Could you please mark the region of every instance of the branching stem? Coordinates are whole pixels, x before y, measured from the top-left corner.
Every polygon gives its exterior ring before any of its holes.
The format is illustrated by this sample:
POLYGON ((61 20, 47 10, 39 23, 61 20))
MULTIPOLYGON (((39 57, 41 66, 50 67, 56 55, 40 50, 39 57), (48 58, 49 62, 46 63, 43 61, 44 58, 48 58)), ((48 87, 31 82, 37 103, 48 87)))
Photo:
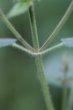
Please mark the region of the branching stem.
MULTIPOLYGON (((43 94, 47 109, 48 110, 54 110, 52 102, 49 91, 45 76, 42 62, 42 57, 39 55, 35 57, 36 66, 37 68, 38 74, 40 77, 40 81, 41 87, 43 94)), ((36 51, 39 52, 39 44, 37 31, 35 18, 34 9, 34 4, 32 4, 32 5, 29 9, 29 13, 30 17, 29 15, 30 19, 32 34, 33 44, 36 51)))
POLYGON ((63 46, 65 45, 62 43, 60 43, 45 50, 40 52, 39 50, 39 52, 35 52, 34 50, 34 52, 29 50, 29 49, 26 48, 16 43, 12 44, 11 46, 16 48, 20 50, 29 54, 30 55, 35 57, 41 55, 39 56, 45 55, 45 54, 54 50, 63 46))
POLYGON ((69 6, 64 15, 56 27, 52 33, 48 38, 40 49, 41 51, 47 48, 48 46, 52 41, 53 39, 54 41, 54 39, 61 29, 66 22, 70 16, 73 10, 73 0, 72 0, 69 6))
POLYGON ((0 10, 0 16, 8 28, 14 35, 24 46, 32 51, 34 50, 22 37, 14 27, 6 17, 1 9, 0 10))

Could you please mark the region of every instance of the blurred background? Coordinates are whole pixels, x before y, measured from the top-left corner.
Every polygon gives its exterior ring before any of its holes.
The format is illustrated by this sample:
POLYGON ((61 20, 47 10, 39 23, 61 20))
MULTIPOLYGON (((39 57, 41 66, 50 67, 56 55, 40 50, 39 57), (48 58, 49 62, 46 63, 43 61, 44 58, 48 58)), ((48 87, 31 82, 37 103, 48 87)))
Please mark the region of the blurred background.
MULTIPOLYGON (((37 72, 36 73, 36 69, 34 57, 29 56, 27 53, 19 51, 19 50, 8 47, 6 48, 1 48, 0 51, 0 109, 3 110, 47 110, 45 104, 43 97, 37 72)), ((64 14, 71 0, 41 0, 41 2, 35 3, 35 9, 37 25, 39 38, 40 46, 41 46, 46 39, 52 32, 61 18, 64 14)), ((55 79, 59 77, 63 74, 59 71, 59 68, 61 64, 62 55, 66 52, 69 54, 70 64, 69 63, 70 67, 69 75, 72 77, 73 69, 73 54, 72 49, 66 48, 60 48, 43 56, 43 62, 45 74, 47 81, 47 82, 50 86, 50 90, 54 104, 56 110, 60 110, 61 108, 62 89, 61 82, 59 85, 59 81, 58 81, 55 79)), ((15 18, 10 19, 11 22, 19 32, 20 32, 24 39, 32 45, 32 40, 29 21, 28 14, 28 12, 25 13, 15 18)), ((52 42, 50 46, 52 46, 55 44, 59 43, 61 38, 72 37, 73 35, 73 14, 72 14, 65 25, 63 27, 59 34, 58 34, 56 39, 52 42)), ((0 18, 0 38, 7 38, 14 37, 12 33, 8 30, 6 26, 2 21, 0 18)), ((11 0, 0 0, 0 6, 6 15, 8 13, 11 8, 14 4, 15 3, 11 0)))

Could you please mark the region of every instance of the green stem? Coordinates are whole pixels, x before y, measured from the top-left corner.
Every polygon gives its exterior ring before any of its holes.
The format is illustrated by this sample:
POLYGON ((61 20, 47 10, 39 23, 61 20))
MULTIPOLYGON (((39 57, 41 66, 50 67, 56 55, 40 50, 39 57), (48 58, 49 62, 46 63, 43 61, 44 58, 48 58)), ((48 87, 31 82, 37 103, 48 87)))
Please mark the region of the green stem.
POLYGON ((33 54, 35 53, 22 46, 16 43, 15 43, 10 46, 20 50, 29 54, 29 55, 36 56, 33 54))
POLYGON ((44 70, 42 62, 42 60, 41 56, 37 56, 36 59, 36 64, 38 72, 40 76, 40 81, 41 87, 43 94, 44 99, 47 109, 48 110, 54 110, 54 108, 52 102, 51 96, 49 90, 49 86, 48 88, 47 82, 45 76, 44 70))
MULTIPOLYGON (((62 99, 63 97, 62 102, 62 110, 67 110, 67 106, 68 98, 67 100, 68 92, 68 82, 64 82, 63 89, 63 94, 62 99)), ((68 76, 67 72, 64 72, 64 81, 68 81, 68 77, 66 76, 68 76)))
POLYGON ((67 10, 62 18, 52 33, 48 38, 40 49, 41 50, 43 50, 47 48, 48 46, 56 36, 59 32, 68 19, 70 16, 73 10, 73 0, 72 1, 69 6, 67 10))
POLYGON ((0 16, 5 23, 8 28, 14 35, 24 46, 32 51, 34 50, 22 37, 14 27, 9 21, 4 14, 0 8, 0 16))
MULTIPOLYGON (((42 59, 40 55, 39 55, 35 57, 36 66, 39 74, 40 76, 40 81, 41 87, 43 94, 47 109, 50 110, 54 110, 52 102, 49 91, 45 76, 42 62, 42 59)), ((34 11, 34 5, 32 5, 29 9, 30 21, 31 25, 32 33, 33 44, 36 51, 39 52, 39 47, 38 36, 37 31, 35 18, 34 11)))
POLYGON ((38 36, 37 32, 36 23, 34 11, 34 8, 33 3, 29 8, 29 14, 30 20, 29 18, 30 22, 31 30, 32 34, 33 46, 34 44, 35 51, 38 51, 39 47, 38 36))
POLYGON ((32 56, 37 56, 41 55, 39 56, 45 55, 45 54, 54 50, 63 46, 64 46, 63 43, 60 43, 56 45, 45 50, 41 52, 33 52, 20 45, 16 43, 12 44, 11 46, 16 48, 22 51, 27 53, 32 56))
POLYGON ((27 53, 32 56, 37 56, 41 55, 39 56, 45 55, 45 54, 54 50, 63 46, 64 46, 63 43, 60 43, 56 45, 45 50, 40 52, 33 52, 20 45, 16 43, 12 44, 11 46, 16 48, 22 51, 27 53))
POLYGON ((62 110, 67 110, 67 101, 68 89, 67 85, 65 84, 63 88, 63 94, 62 98, 63 96, 62 105, 62 110))
POLYGON ((63 43, 59 43, 59 44, 53 46, 48 48, 48 49, 42 51, 38 51, 40 52, 36 54, 38 55, 44 55, 49 52, 54 51, 56 49, 63 47, 65 45, 63 43))
MULTIPOLYGON (((68 103, 68 106, 67 110, 72 110, 73 106, 73 87, 70 87, 70 91, 68 103)), ((72 84, 71 83, 71 85, 72 85, 72 84)))

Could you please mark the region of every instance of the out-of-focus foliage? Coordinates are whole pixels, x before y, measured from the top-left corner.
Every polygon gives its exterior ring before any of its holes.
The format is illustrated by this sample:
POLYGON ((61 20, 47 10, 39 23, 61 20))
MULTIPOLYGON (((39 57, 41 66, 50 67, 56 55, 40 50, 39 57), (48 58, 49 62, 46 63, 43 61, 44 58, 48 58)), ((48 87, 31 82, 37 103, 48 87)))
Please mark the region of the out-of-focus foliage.
POLYGON ((3 47, 5 47, 11 45, 16 42, 16 39, 12 39, 8 38, 9 39, 5 38, 7 39, 1 39, 0 37, 0 48, 3 47))
POLYGON ((69 47, 73 47, 73 38, 67 38, 65 39, 61 39, 61 40, 65 46, 69 47))

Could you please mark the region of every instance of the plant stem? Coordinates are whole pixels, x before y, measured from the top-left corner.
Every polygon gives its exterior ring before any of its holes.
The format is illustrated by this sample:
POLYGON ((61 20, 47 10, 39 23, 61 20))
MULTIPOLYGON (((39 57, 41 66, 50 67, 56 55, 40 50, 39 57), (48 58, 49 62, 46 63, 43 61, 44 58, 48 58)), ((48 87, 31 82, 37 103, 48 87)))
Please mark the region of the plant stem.
POLYGON ((38 55, 44 55, 49 52, 54 51, 56 49, 64 46, 64 44, 62 42, 58 44, 48 48, 48 49, 42 51, 38 51, 40 52, 36 54, 38 55))
MULTIPOLYGON (((39 74, 40 76, 40 81, 41 87, 43 94, 47 109, 50 110, 54 110, 50 95, 46 80, 43 67, 42 60, 41 56, 39 55, 35 57, 36 66, 39 74)), ((34 44, 35 51, 39 52, 39 44, 37 31, 35 18, 34 9, 34 4, 32 4, 32 5, 29 9, 30 20, 32 32, 33 46, 34 44)))
POLYGON ((63 46, 64 46, 63 43, 58 44, 43 51, 39 52, 33 52, 20 45, 16 43, 12 44, 11 46, 16 48, 22 51, 27 53, 32 56, 37 56, 41 55, 39 56, 45 55, 45 54, 54 50, 63 46))
POLYGON ((35 18, 34 9, 33 2, 32 4, 29 8, 29 14, 30 20, 29 18, 30 22, 31 29, 32 35, 33 44, 36 52, 37 50, 38 52, 39 47, 38 34, 37 33, 36 22, 35 18))
MULTIPOLYGON (((62 110, 67 110, 67 104, 68 100, 67 102, 68 89, 68 82, 64 82, 63 89, 63 94, 62 99, 63 97, 62 102, 62 110)), ((67 81, 68 80, 67 76, 67 72, 65 72, 64 75, 64 81, 67 81)))
POLYGON ((29 54, 29 55, 36 56, 33 54, 35 53, 22 46, 16 43, 14 43, 10 46, 16 48, 20 50, 29 54))
MULTIPOLYGON (((68 107, 67 110, 72 110, 73 106, 73 87, 70 87, 70 91, 68 103, 68 107)), ((72 83, 71 85, 73 85, 72 83)))
POLYGON ((64 84, 63 89, 63 94, 62 99, 63 97, 62 104, 62 110, 67 110, 67 98, 68 88, 66 84, 64 84))
POLYGON ((4 14, 0 8, 0 15, 2 19, 8 28, 14 35, 24 46, 32 51, 34 50, 22 37, 14 27, 9 21, 4 14))
POLYGON ((54 109, 51 97, 49 89, 49 85, 48 87, 47 82, 46 80, 43 66, 42 61, 42 60, 41 56, 38 56, 34 59, 36 60, 36 64, 37 68, 40 78, 41 89, 42 89, 44 99, 46 106, 47 110, 54 110, 54 109))
POLYGON ((43 50, 47 48, 48 46, 56 36, 59 32, 68 19, 70 16, 73 10, 73 0, 72 0, 67 10, 62 18, 56 27, 53 31, 52 33, 48 38, 40 49, 41 50, 43 50))

